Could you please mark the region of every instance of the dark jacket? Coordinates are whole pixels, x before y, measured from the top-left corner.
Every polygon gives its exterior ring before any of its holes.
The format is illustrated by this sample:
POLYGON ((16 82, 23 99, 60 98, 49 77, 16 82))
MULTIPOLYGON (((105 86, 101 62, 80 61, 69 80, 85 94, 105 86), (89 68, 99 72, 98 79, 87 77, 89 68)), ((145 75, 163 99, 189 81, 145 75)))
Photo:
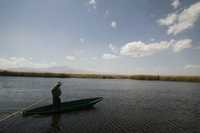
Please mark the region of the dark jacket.
POLYGON ((52 90, 51 92, 52 92, 53 97, 60 97, 62 93, 60 87, 60 85, 56 85, 52 90))

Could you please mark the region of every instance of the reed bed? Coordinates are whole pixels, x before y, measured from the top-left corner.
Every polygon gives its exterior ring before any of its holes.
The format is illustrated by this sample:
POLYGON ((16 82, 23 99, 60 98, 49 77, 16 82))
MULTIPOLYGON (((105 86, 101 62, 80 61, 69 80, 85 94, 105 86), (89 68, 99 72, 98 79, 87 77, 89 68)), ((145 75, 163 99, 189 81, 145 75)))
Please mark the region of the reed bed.
POLYGON ((32 77, 52 77, 61 78, 89 78, 106 79, 125 79, 142 80, 152 80, 169 81, 179 81, 196 82, 200 82, 200 76, 170 76, 152 75, 119 75, 101 74, 81 74, 63 73, 58 73, 40 72, 23 72, 5 71, 0 71, 0 76, 15 76, 32 77))

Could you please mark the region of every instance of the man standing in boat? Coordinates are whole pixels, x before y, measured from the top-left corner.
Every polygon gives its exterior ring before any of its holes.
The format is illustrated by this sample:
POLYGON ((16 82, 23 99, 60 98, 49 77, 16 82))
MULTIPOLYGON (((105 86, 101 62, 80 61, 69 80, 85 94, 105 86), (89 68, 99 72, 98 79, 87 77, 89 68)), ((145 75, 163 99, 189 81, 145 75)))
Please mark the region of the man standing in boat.
POLYGON ((60 97, 62 93, 60 88, 62 84, 60 81, 58 82, 57 82, 56 86, 51 90, 53 98, 53 104, 55 108, 59 108, 60 106, 61 101, 60 97))

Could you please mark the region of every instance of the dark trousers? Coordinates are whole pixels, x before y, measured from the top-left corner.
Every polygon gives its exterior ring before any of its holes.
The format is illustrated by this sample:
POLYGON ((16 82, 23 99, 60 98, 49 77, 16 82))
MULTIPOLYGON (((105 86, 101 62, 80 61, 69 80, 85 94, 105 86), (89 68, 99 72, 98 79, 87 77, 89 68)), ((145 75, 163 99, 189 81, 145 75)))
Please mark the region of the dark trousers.
POLYGON ((60 106, 61 101, 60 97, 53 97, 53 105, 55 108, 59 108, 60 106))

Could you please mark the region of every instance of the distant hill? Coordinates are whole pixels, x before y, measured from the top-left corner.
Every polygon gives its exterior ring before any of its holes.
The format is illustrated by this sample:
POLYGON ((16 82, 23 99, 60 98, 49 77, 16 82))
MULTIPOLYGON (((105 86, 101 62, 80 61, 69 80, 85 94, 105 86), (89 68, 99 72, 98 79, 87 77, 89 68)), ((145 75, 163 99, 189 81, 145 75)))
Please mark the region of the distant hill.
POLYGON ((91 73, 95 73, 95 72, 84 70, 75 69, 65 66, 54 66, 56 67, 42 68, 33 68, 23 67, 15 68, 1 69, 1 71, 7 71, 22 72, 41 72, 56 73, 71 73, 78 74, 91 73))

